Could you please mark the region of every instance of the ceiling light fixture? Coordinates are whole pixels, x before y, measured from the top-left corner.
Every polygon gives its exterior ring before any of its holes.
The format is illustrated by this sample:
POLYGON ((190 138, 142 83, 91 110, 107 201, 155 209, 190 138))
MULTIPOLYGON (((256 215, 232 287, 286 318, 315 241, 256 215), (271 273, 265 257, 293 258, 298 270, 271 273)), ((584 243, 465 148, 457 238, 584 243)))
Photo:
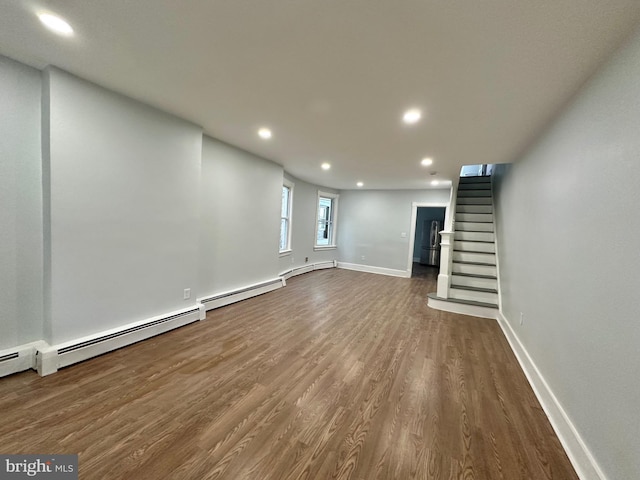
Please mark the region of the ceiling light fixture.
POLYGON ((321 164, 321 168, 324 170, 329 170, 331 167, 332 166, 328 163, 326 162, 321 164))
POLYGON ((262 128, 258 130, 258 134, 261 138, 265 139, 269 139, 272 137, 272 133, 270 129, 266 128, 262 128))
POLYGON ((404 123, 409 124, 413 124, 418 122, 421 118, 421 111, 418 109, 411 109, 409 110, 408 110, 404 113, 403 118, 404 123))
POLYGON ((363 187, 364 183, 363 185, 363 182, 359 181, 356 185, 360 188, 363 187))
POLYGON ((426 157, 421 160, 421 165, 424 166, 429 166, 433 164, 433 159, 431 158, 426 157))
POLYGON ((55 33, 65 36, 69 36, 73 35, 74 31, 70 24, 63 19, 55 15, 48 13, 39 13, 38 16, 39 20, 48 28, 55 33))
POLYGON ((431 185, 434 186, 435 186, 439 185, 439 181, 437 180, 433 180, 432 182, 431 180, 431 185))

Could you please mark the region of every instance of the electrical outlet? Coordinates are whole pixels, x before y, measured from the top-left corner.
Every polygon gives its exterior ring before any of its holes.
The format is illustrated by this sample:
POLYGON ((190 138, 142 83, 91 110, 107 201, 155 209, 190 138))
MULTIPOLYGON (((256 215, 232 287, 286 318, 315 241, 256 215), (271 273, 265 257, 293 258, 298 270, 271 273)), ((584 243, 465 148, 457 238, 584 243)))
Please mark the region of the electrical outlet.
POLYGON ((186 288, 185 290, 184 288, 184 292, 183 296, 184 300, 190 299, 191 295, 191 290, 190 288, 186 288))
POLYGON ((306 264, 309 260, 309 257, 305 257, 305 262, 306 264))
POLYGON ((522 312, 520 312, 520 319, 519 321, 520 325, 523 325, 524 321, 524 313, 522 312))

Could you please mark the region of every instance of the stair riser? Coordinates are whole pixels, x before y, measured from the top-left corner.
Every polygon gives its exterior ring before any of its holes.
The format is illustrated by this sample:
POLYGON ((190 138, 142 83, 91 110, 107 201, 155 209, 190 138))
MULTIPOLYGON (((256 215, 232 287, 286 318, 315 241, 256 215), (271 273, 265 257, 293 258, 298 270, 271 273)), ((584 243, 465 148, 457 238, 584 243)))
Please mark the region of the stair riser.
POLYGON ((451 285, 452 287, 459 286, 464 286, 480 288, 492 289, 497 290, 497 279, 490 279, 470 277, 452 275, 451 285))
POLYGON ((477 253, 459 252, 453 251, 453 261, 472 262, 483 263, 493 265, 495 265, 495 254, 485 253, 477 253))
POLYGON ((478 190, 490 190, 491 188, 491 184, 487 182, 488 183, 460 183, 458 186, 458 190, 471 190, 473 189, 478 190))
POLYGON ((492 243, 477 242, 469 241, 463 241, 455 240, 454 245, 454 250, 477 252, 495 253, 495 245, 492 243))
POLYGON ((491 191, 489 190, 458 190, 457 198, 468 197, 491 197, 491 191))
POLYGON ((478 275, 497 276, 497 270, 495 266, 476 265, 462 264, 453 262, 452 267, 452 273, 460 273, 478 275))
POLYGON ((489 177, 460 177, 459 184, 465 183, 491 183, 491 178, 489 177))
POLYGON ((493 223, 493 216, 491 213, 487 214, 483 213, 456 213, 455 217, 456 221, 480 222, 487 223, 493 223))
POLYGON ((457 205, 492 205, 492 197, 457 197, 457 205))
POLYGON ((454 234, 454 240, 458 241, 479 241, 494 242, 494 234, 491 232, 474 232, 456 231, 454 234))
POLYGON ((498 296, 496 293, 486 292, 480 292, 476 291, 464 290, 454 288, 450 288, 449 292, 449 296, 458 299, 475 301, 494 304, 497 305, 498 301, 498 296))
POLYGON ((456 205, 456 213, 469 213, 488 214, 492 214, 493 210, 491 205, 456 205))
POLYGON ((472 231, 489 232, 493 232, 493 223, 485 223, 465 222, 461 222, 455 221, 455 231, 472 231))

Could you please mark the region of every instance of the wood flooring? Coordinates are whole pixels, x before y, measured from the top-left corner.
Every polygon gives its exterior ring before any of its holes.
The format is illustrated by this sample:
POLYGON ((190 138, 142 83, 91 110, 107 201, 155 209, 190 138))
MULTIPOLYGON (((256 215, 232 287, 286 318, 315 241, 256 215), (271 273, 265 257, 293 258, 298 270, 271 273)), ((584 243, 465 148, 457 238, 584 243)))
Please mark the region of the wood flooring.
POLYGON ((210 312, 206 320, 64 369, 44 379, 29 371, 0 379, 0 453, 79 453, 80 479, 294 480, 299 479, 407 480, 412 479, 511 480, 578 479, 496 322, 431 310, 426 305, 426 293, 435 290, 435 277, 404 279, 336 269, 318 271, 290 279, 285 288, 210 312))

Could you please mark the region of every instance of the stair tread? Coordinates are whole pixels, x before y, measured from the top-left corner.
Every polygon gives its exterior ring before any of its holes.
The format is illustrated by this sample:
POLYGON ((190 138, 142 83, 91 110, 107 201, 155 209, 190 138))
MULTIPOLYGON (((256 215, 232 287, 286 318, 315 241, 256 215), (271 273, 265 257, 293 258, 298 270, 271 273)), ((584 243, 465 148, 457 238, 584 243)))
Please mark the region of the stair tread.
POLYGON ((453 262, 451 263, 458 264, 476 265, 483 266, 490 266, 495 267, 496 265, 495 263, 477 262, 461 261, 453 260, 453 262))
MULTIPOLYGON (((454 239, 455 242, 469 242, 480 243, 493 244, 494 242, 495 241, 481 240, 470 240, 458 239, 454 239)), ((488 233, 493 233, 491 232, 485 232, 488 233)))
POLYGON ((456 218, 456 223, 480 223, 493 224, 493 221, 482 221, 464 220, 457 220, 456 218))
POLYGON ((499 305, 495 304, 468 300, 449 298, 445 298, 439 297, 435 293, 431 293, 426 296, 432 299, 442 301, 469 305, 485 307, 497 309, 499 305))
MULTIPOLYGON (((454 233, 489 233, 493 234, 494 233, 493 231, 475 230, 455 230, 454 233)), ((466 223, 464 222, 456 222, 459 223, 466 223)), ((480 223, 478 222, 471 222, 474 223, 480 223)))
POLYGON ((464 250, 456 249, 454 248, 453 252, 470 253, 478 253, 482 254, 495 255, 495 252, 480 251, 468 250, 464 250))
POLYGON ((454 272, 452 272, 452 276, 457 276, 466 277, 477 278, 486 279, 497 280, 497 276, 489 275, 473 274, 454 272))
POLYGON ((462 285, 452 285, 451 288, 453 289, 464 290, 480 292, 489 293, 493 293, 497 294, 498 293, 497 289, 486 288, 478 287, 474 287, 462 285))

